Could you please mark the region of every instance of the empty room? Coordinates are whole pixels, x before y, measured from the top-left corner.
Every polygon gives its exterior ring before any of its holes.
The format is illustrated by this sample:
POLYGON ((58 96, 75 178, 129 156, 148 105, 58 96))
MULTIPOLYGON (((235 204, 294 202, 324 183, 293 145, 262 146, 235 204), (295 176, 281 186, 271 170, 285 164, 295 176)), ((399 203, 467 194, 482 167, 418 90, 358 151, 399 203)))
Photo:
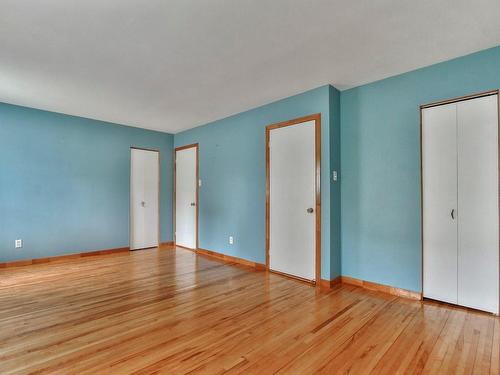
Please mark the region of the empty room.
POLYGON ((500 375, 500 154, 499 149, 500 29, 498 0, 358 1, 322 0, 63 0, 0 0, 0 374, 485 374, 500 375))

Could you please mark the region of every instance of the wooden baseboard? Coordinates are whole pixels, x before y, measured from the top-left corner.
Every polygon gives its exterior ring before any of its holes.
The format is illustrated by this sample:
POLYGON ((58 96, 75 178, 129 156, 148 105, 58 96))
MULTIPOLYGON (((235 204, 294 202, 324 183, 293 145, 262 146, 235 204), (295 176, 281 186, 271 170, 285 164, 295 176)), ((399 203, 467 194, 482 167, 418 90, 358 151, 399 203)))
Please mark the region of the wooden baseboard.
POLYGON ((167 246, 174 246, 174 242, 172 241, 166 241, 168 242, 164 242, 160 243, 160 247, 167 246))
POLYGON ((196 251, 197 254, 203 255, 215 258, 223 261, 229 263, 234 263, 243 265, 248 266, 254 268, 259 271, 263 271, 266 270, 266 265, 259 263, 250 261, 245 259, 227 255, 206 249, 198 248, 196 251))
POLYGON ((400 297, 418 300, 422 300, 422 293, 413 291, 376 283, 363 280, 346 276, 341 276, 341 283, 346 284, 353 285, 361 287, 365 289, 387 293, 393 295, 400 297))
POLYGON ((0 268, 6 268, 23 266, 53 262, 58 261, 74 259, 84 257, 94 256, 101 255, 110 254, 129 251, 129 247, 125 247, 123 248, 119 248, 100 250, 95 251, 78 253, 68 254, 57 256, 48 257, 31 259, 22 260, 0 263, 0 268))
POLYGON ((318 284, 321 289, 328 290, 332 289, 335 286, 341 284, 341 277, 339 276, 331 280, 321 279, 319 284, 318 284))

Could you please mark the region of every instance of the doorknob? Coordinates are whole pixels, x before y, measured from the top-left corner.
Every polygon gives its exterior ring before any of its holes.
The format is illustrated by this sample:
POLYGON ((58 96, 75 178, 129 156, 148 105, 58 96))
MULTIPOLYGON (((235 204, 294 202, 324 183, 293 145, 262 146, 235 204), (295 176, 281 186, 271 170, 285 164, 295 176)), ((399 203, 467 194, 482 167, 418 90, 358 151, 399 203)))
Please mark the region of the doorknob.
POLYGON ((313 213, 314 211, 314 209, 312 208, 308 208, 307 211, 307 213, 313 213))
POLYGON ((451 212, 451 218, 454 219, 455 219, 454 214, 455 209, 452 209, 451 212))
POLYGON ((141 206, 144 207, 145 207, 146 203, 145 201, 141 201, 141 206))
POLYGON ((196 203, 195 202, 191 202, 190 205, 191 206, 196 206, 196 203))

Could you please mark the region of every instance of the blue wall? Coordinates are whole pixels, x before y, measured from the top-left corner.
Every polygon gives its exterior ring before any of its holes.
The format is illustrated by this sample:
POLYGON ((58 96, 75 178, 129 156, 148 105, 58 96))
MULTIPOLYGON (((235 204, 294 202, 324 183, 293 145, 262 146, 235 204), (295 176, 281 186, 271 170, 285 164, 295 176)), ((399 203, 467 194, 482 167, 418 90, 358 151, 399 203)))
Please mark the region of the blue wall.
POLYGON ((128 245, 129 179, 129 146, 161 149, 161 241, 172 240, 172 148, 196 142, 200 144, 200 170, 199 247, 263 263, 265 259, 265 125, 321 112, 322 120, 322 238, 322 278, 331 279, 340 274, 417 291, 421 290, 419 104, 500 88, 500 46, 474 54, 341 92, 330 86, 325 86, 177 134, 171 135, 0 103, 0 261, 39 257, 128 245), (16 238, 24 238, 24 249, 16 250, 13 245, 16 238), (339 172, 339 182, 330 181, 333 169, 339 172), (235 245, 228 245, 228 235, 235 235, 235 245))
POLYGON ((331 279, 341 275, 341 184, 340 180, 341 160, 341 126, 340 122, 341 118, 340 103, 341 92, 329 85, 330 139, 330 167, 331 171, 336 171, 338 176, 337 181, 333 181, 333 177, 330 173, 330 178, 331 182, 330 187, 330 234, 331 238, 330 245, 331 261, 330 265, 331 275, 331 279))
POLYGON ((172 161, 173 135, 140 129, 0 103, 0 262, 128 246, 129 242, 129 192, 130 146, 159 149, 161 154, 161 241, 172 241, 172 161), (23 249, 14 249, 14 240, 22 237, 24 244, 23 249))
POLYGON ((341 140, 342 194, 341 203, 342 249, 341 262, 343 275, 417 291, 421 289, 420 175, 419 144, 419 105, 439 100, 500 88, 500 46, 488 50, 341 92, 341 140))
POLYGON ((322 278, 330 279, 330 153, 330 89, 328 85, 214 122, 175 135, 175 147, 199 142, 199 171, 202 184, 199 193, 199 247, 265 264, 265 125, 288 120, 316 113, 321 113, 322 131, 321 179, 322 203, 322 239, 322 278), (235 241, 233 245, 228 244, 228 235, 235 235, 235 241))

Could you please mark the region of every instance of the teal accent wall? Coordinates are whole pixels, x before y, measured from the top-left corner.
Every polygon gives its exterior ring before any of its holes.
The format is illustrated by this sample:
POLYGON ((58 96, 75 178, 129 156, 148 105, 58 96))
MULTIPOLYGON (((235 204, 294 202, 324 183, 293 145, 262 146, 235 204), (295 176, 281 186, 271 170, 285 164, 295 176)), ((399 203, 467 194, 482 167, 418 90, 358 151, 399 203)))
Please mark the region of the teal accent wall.
POLYGON ((99 121, 0 103, 0 262, 44 257, 111 248, 127 247, 129 243, 129 202, 130 146, 159 149, 161 156, 161 176, 160 229, 161 241, 172 241, 172 163, 173 135, 107 123, 99 121), (14 241, 19 238, 24 239, 23 249, 14 249, 14 241))
POLYGON ((316 113, 321 113, 321 149, 321 187, 322 211, 321 215, 322 269, 322 278, 331 279, 330 226, 330 137, 330 95, 332 91, 328 85, 241 113, 209 124, 176 134, 174 140, 176 147, 199 142, 199 170, 202 186, 199 191, 199 247, 265 264, 265 127, 270 124, 289 120, 316 113), (228 235, 234 235, 234 245, 228 245, 228 235))
POLYGON ((203 248, 261 263, 265 263, 265 125, 321 112, 321 126, 322 279, 330 279, 343 275, 416 291, 421 290, 420 172, 419 105, 426 103, 500 88, 500 46, 466 56, 341 92, 327 85, 177 134, 172 135, 0 103, 0 262, 128 246, 130 146, 161 149, 161 241, 172 241, 172 151, 174 147, 199 142, 199 170, 202 181, 199 199, 199 246, 203 248), (16 238, 24 239, 24 249, 13 249, 16 238), (339 182, 332 182, 332 170, 338 171, 339 182), (233 245, 228 244, 228 235, 236 237, 233 245))
POLYGON ((417 291, 421 291, 421 237, 420 161, 419 106, 426 103, 500 88, 500 47, 491 49, 341 92, 341 145, 342 189, 341 208, 342 244, 341 263, 343 275, 417 291))
POLYGON ((329 177, 330 181, 330 249, 331 257, 330 262, 331 280, 341 275, 341 182, 340 178, 341 164, 341 126, 340 122, 341 118, 340 100, 341 94, 335 87, 329 85, 329 101, 330 123, 330 168, 331 172, 329 177), (332 171, 337 171, 337 182, 333 181, 332 171))

